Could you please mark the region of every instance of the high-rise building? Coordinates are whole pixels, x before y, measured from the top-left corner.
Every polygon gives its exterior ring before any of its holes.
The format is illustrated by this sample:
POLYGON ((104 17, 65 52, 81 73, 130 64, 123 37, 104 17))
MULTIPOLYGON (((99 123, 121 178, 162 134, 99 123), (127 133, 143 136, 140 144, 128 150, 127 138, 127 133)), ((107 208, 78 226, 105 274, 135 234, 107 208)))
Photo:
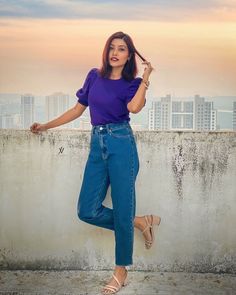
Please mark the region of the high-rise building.
POLYGON ((148 114, 149 118, 148 120, 149 122, 148 126, 149 130, 156 130, 161 128, 161 102, 159 101, 153 101, 152 104, 152 108, 150 109, 148 114))
POLYGON ((1 122, 0 123, 0 127, 4 129, 9 129, 13 128, 14 124, 14 120, 12 115, 10 114, 4 114, 6 115, 1 115, 0 118, 1 122))
POLYGON ((194 117, 193 108, 193 102, 191 101, 173 101, 172 104, 172 129, 181 129, 192 130, 193 128, 193 115, 194 117))
POLYGON ((3 128, 2 119, 3 113, 2 109, 2 105, 0 103, 0 128, 3 128))
POLYGON ((159 102, 153 102, 152 103, 152 109, 149 109, 148 112, 148 129, 150 130, 154 130, 159 128, 156 128, 155 123, 154 117, 155 113, 154 111, 155 105, 155 104, 159 102))
POLYGON ((195 116, 194 123, 194 129, 197 130, 203 130, 201 131, 208 130, 216 130, 217 122, 217 111, 213 109, 215 108, 213 106, 213 102, 206 102, 204 97, 200 97, 199 95, 195 95, 194 100, 194 118, 195 116))
POLYGON ((63 113, 68 110, 69 106, 69 95, 61 93, 62 92, 57 92, 51 95, 47 96, 46 97, 46 120, 49 120, 47 121, 54 119, 59 116, 63 113))
POLYGON ((153 101, 152 103, 152 107, 149 111, 149 130, 155 130, 159 129, 162 130, 166 130, 170 129, 171 123, 171 97, 172 96, 168 95, 166 97, 162 97, 160 101, 153 101))
POLYGON ((212 103, 211 118, 211 126, 210 130, 216 130, 218 129, 217 124, 217 110, 213 109, 213 101, 212 103))
POLYGON ((14 128, 15 129, 19 129, 21 126, 21 115, 19 114, 0 114, 0 128, 6 129, 10 129, 14 128))
POLYGON ((35 103, 35 99, 33 95, 29 94, 23 94, 25 95, 21 95, 21 120, 22 128, 27 129, 28 129, 33 122, 34 121, 35 103))
POLYGON ((162 97, 161 100, 161 128, 162 130, 166 130, 170 129, 171 125, 171 97, 170 95, 166 95, 166 97, 162 97))
POLYGON ((233 130, 236 131, 236 101, 234 101, 233 104, 233 130))
POLYGON ((206 102, 204 98, 197 95, 194 97, 194 101, 171 101, 171 96, 167 95, 166 97, 162 97, 160 101, 156 101, 152 102, 152 107, 149 111, 149 126, 149 130, 171 130, 169 129, 178 130, 217 130, 217 111, 213 107, 213 102, 206 102))

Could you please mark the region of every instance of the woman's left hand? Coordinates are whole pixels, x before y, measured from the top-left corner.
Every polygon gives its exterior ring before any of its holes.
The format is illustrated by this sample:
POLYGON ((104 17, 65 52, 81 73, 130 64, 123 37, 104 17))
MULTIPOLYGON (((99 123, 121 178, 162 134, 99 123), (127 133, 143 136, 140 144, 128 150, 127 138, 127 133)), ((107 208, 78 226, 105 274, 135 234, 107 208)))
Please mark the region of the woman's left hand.
POLYGON ((149 77, 151 73, 154 68, 152 66, 150 62, 146 61, 145 61, 141 63, 147 66, 144 68, 144 72, 142 77, 144 78, 142 79, 148 80, 149 77))

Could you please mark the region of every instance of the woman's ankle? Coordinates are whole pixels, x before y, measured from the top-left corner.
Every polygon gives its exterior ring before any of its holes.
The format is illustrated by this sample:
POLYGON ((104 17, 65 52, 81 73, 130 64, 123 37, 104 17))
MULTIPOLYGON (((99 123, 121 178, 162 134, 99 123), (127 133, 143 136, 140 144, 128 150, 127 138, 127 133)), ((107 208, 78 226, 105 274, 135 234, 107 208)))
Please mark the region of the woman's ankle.
POLYGON ((134 221, 134 227, 135 227, 139 229, 141 229, 143 225, 143 217, 141 216, 135 216, 134 221))
POLYGON ((117 265, 115 267, 115 272, 124 273, 128 270, 126 268, 125 266, 121 266, 117 265))

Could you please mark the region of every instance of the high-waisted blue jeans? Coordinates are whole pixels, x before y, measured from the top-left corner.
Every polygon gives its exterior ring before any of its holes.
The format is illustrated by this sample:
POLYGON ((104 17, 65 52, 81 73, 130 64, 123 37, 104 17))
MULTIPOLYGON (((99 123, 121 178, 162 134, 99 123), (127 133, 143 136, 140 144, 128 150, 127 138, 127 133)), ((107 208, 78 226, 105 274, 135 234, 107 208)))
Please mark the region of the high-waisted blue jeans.
POLYGON ((139 167, 139 162, 136 145, 132 130, 128 122, 114 123, 96 126, 92 128, 91 134, 90 151, 86 165, 80 194, 78 202, 78 215, 80 219, 88 223, 114 231, 115 235, 115 258, 116 265, 123 266, 132 264, 134 232, 135 202, 135 182, 139 167), (106 207, 101 203, 104 201, 109 185, 111 186, 112 209, 106 207))

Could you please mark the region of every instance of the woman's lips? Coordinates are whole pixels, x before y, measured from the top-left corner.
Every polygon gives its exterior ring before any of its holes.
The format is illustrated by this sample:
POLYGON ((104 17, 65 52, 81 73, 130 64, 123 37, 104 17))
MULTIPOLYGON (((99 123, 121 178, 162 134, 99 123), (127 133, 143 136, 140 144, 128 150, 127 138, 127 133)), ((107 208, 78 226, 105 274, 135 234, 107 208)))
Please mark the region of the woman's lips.
POLYGON ((114 57, 113 58, 112 56, 111 61, 118 61, 118 59, 114 57))

